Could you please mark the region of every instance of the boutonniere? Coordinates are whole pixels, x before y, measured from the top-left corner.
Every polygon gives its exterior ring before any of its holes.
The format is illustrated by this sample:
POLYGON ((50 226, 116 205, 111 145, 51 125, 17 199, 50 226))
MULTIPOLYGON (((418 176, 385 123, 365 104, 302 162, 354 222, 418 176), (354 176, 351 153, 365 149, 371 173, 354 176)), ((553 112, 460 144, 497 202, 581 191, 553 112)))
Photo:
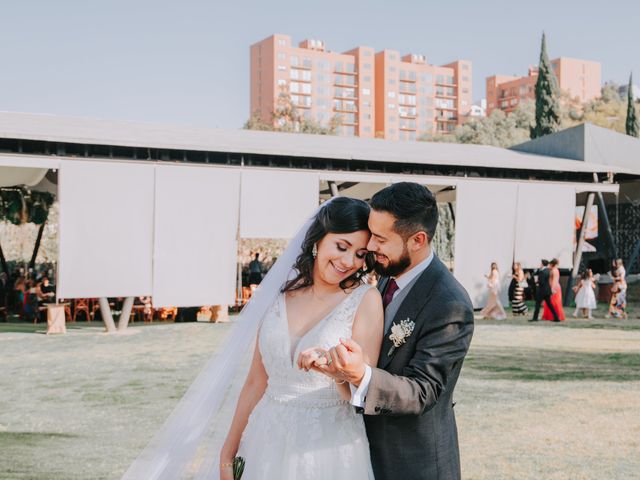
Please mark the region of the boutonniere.
POLYGON ((406 342, 406 338, 411 335, 415 327, 415 323, 408 318, 403 320, 398 324, 394 323, 391 328, 391 333, 388 338, 393 342, 393 345, 388 352, 388 356, 391 356, 395 350, 406 342))

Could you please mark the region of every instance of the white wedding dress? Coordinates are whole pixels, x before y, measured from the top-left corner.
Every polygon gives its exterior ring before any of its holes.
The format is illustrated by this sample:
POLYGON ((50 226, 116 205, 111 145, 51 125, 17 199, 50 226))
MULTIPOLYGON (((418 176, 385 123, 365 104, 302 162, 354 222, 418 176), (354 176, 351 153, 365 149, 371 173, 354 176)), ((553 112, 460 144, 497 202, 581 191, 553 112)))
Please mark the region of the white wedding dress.
POLYGON ((268 375, 268 385, 263 397, 253 410, 243 434, 238 453, 246 462, 242 480, 302 480, 306 479, 337 480, 357 480, 374 479, 371 466, 368 441, 362 416, 357 414, 352 406, 340 396, 334 381, 322 374, 297 369, 296 361, 300 351, 316 346, 327 349, 338 344, 340 338, 350 338, 355 314, 364 294, 371 286, 362 284, 348 296, 328 315, 297 342, 290 339, 284 294, 280 294, 266 313, 259 335, 259 345, 263 363, 268 375))

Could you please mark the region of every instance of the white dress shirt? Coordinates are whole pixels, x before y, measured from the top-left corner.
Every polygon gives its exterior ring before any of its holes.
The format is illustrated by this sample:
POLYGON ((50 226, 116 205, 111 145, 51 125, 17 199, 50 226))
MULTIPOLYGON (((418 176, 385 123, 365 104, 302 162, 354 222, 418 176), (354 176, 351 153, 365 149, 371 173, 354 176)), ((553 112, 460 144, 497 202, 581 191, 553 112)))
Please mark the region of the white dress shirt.
MULTIPOLYGON (((405 288, 429 266, 435 256, 432 249, 427 258, 409 270, 394 278, 398 287, 391 300, 397 295, 399 291, 405 288)), ((372 372, 370 365, 365 365, 365 373, 361 382, 358 387, 350 383, 351 394, 351 404, 356 407, 364 407, 372 372)))

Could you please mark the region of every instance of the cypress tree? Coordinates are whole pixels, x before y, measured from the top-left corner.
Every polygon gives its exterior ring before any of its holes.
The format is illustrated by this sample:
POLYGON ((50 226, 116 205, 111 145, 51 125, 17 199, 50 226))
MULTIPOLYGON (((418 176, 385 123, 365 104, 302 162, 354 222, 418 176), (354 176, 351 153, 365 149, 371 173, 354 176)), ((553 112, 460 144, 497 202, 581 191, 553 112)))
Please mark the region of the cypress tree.
POLYGON ((632 75, 631 73, 629 78, 628 93, 628 100, 626 122, 625 126, 626 134, 634 137, 638 137, 640 128, 636 117, 636 113, 634 104, 633 91, 632 75))
POLYGON ((559 89, 557 79, 549 61, 546 49, 546 41, 544 32, 542 36, 538 76, 535 88, 536 105, 535 120, 535 126, 530 128, 530 137, 534 139, 550 133, 554 133, 560 129, 560 114, 559 89))

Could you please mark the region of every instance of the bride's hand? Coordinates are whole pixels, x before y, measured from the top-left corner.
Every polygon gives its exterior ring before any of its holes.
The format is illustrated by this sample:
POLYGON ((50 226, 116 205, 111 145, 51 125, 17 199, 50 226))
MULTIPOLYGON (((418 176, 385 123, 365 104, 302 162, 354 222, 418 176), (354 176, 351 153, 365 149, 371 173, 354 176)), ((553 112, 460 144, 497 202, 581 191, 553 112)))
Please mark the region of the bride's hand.
POLYGON ((300 353, 298 358, 297 363, 299 369, 303 369, 308 372, 313 366, 327 365, 328 352, 321 348, 315 347, 303 351, 300 353))

